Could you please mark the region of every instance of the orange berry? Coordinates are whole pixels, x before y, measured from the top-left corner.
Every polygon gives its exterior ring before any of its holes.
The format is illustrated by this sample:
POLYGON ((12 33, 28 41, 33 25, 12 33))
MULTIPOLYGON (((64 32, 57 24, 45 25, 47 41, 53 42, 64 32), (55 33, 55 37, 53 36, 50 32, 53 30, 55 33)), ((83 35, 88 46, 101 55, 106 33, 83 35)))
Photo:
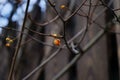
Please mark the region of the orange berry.
POLYGON ((61 5, 60 8, 63 9, 65 8, 65 5, 61 5))
POLYGON ((6 45, 4 46, 10 47, 10 43, 6 43, 6 45))
POLYGON ((53 43, 55 43, 53 44, 59 46, 61 42, 60 39, 54 39, 53 43))

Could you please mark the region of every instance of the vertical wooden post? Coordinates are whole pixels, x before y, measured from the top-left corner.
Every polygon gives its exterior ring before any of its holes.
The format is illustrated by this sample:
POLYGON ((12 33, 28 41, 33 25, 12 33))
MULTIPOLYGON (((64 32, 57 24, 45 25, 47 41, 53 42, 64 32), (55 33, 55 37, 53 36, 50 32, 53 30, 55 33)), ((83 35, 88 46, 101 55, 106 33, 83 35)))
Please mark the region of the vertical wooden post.
MULTIPOLYGON (((119 68, 119 80, 120 78, 120 35, 116 35, 117 39, 117 48, 118 56, 119 68)), ((114 9, 116 9, 120 8, 120 1, 118 0, 114 0, 114 9)), ((116 29, 115 31, 118 32, 120 32, 120 23, 115 25, 116 29)), ((118 17, 120 16, 120 10, 119 10, 115 12, 118 17)))
MULTIPOLYGON (((109 33, 108 31, 107 38, 108 54, 108 66, 109 76, 109 80, 119 80, 119 73, 118 60, 117 45, 117 41, 116 34, 114 33, 109 33)), ((113 17, 114 19, 114 14, 111 12, 112 11, 108 9, 106 12, 107 16, 106 14, 106 22, 111 22, 111 24, 107 26, 112 27, 112 31, 115 31, 115 26, 112 22, 113 17)), ((112 5, 114 4, 110 5, 111 8, 115 6, 112 5)))

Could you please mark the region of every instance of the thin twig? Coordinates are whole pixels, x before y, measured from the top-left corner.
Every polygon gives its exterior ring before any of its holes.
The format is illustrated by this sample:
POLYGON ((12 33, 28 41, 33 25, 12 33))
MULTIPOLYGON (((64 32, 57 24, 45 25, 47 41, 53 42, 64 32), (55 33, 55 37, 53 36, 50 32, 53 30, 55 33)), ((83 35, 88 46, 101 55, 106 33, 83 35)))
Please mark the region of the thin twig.
POLYGON ((113 9, 113 11, 119 11, 120 9, 120 8, 116 8, 118 9, 113 9))
POLYGON ((41 68, 52 59, 59 53, 57 52, 60 52, 62 48, 61 47, 57 49, 50 57, 45 60, 38 66, 31 72, 21 80, 26 80, 27 79, 31 76, 37 71, 41 68))
POLYGON ((70 19, 70 18, 76 14, 85 3, 87 0, 84 0, 78 8, 69 16, 64 20, 66 21, 70 19))
MULTIPOLYGON (((19 39, 16 47, 17 47, 14 54, 12 61, 11 68, 10 66, 10 71, 8 76, 8 80, 12 80, 13 74, 14 74, 14 70, 16 62, 17 57, 20 47, 23 35, 24 34, 20 33, 20 38, 19 39)), ((21 30, 21 32, 24 32, 25 25, 27 18, 27 14, 30 0, 28 0, 27 3, 25 14, 25 15, 23 23, 21 30)))
POLYGON ((65 67, 51 80, 58 80, 61 76, 65 74, 65 72, 67 72, 69 70, 72 65, 73 67, 73 63, 74 65, 80 58, 81 57, 83 56, 85 52, 89 50, 96 42, 98 42, 99 39, 105 34, 105 30, 101 30, 88 44, 82 49, 83 51, 83 53, 81 54, 77 54, 65 67))
POLYGON ((60 19, 63 23, 63 29, 64 27, 63 34, 63 39, 65 42, 66 46, 71 53, 74 53, 69 46, 68 42, 67 44, 66 33, 66 25, 67 19, 66 22, 63 18, 58 12, 55 7, 55 4, 52 4, 50 0, 48 0, 48 1, 51 6, 55 11, 59 17, 60 19))
POLYGON ((49 0, 47 0, 50 5, 55 11, 59 17, 63 22, 65 21, 61 15, 59 13, 55 7, 56 4, 54 3, 53 5, 52 2, 49 0))
MULTIPOLYGON (((34 30, 30 29, 26 27, 24 28, 26 29, 37 34, 41 36, 44 36, 55 37, 51 34, 47 34, 38 32, 34 30)), ((57 38, 63 38, 63 36, 54 36, 57 38)))
MULTIPOLYGON (((44 61, 33 70, 27 75, 22 79, 25 80, 27 79, 40 69, 47 63, 52 59, 58 54, 59 50, 56 51, 44 61)), ((70 39, 67 43, 70 43, 84 32, 85 29, 84 28, 78 32, 75 36, 70 39)), ((62 49, 66 46, 64 44, 63 46, 58 49, 62 49)), ((43 60, 44 60, 44 59, 43 58, 43 60)))
POLYGON ((38 23, 34 21, 30 15, 29 13, 28 17, 31 22, 38 26, 45 26, 53 22, 59 18, 59 16, 58 15, 52 19, 46 22, 42 23, 38 23))
MULTIPOLYGON (((29 33, 22 32, 16 29, 12 28, 4 27, 0 27, 0 28, 4 29, 11 30, 21 33, 28 36, 29 37, 33 40, 45 46, 55 47, 59 48, 56 46, 51 45, 39 40, 36 38, 28 34, 29 33)), ((33 30, 31 31, 41 36, 42 34, 38 32, 36 32, 33 30)), ((45 36, 54 37, 50 34, 45 34, 45 36)), ((62 36, 58 36, 57 38, 62 38, 62 36)), ((14 38, 17 39, 17 37, 14 38)), ((3 37, 2 35, 1 37, 3 37)), ((25 26, 25 28, 26 28, 26 27, 25 26)), ((30 30, 31 30, 31 29, 30 28, 30 30)), ((22 45, 23 45, 23 44, 22 43, 22 45)))
POLYGON ((105 4, 103 0, 100 0, 103 5, 110 11, 111 11, 112 15, 114 15, 118 22, 120 23, 120 21, 118 17, 115 13, 113 9, 112 9, 106 4, 105 4))
POLYGON ((91 0, 90 0, 89 5, 90 3, 88 11, 88 15, 86 24, 86 28, 85 32, 84 32, 82 37, 77 44, 77 48, 79 46, 84 39, 87 33, 89 25, 90 20, 89 16, 90 17, 91 5, 92 5, 91 0))
POLYGON ((64 29, 63 34, 64 32, 63 39, 65 42, 65 44, 68 50, 73 54, 74 53, 71 48, 70 48, 66 38, 66 22, 64 22, 64 29))

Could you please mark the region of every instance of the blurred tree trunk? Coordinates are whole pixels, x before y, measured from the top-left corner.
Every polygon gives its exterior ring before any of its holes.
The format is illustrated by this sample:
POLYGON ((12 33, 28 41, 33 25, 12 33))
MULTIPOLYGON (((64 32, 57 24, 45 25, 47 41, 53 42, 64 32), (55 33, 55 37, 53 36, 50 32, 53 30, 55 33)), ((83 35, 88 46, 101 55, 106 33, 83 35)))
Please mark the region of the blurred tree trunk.
MULTIPOLYGON (((120 35, 116 35, 117 39, 117 54, 118 52, 117 57, 118 55, 117 59, 118 57, 119 67, 119 80, 120 78, 120 35)), ((114 4, 114 9, 119 9, 120 7, 120 1, 118 0, 114 0, 113 6, 114 4)), ((114 31, 115 29, 115 32, 120 32, 120 24, 116 24, 115 27, 114 31)), ((118 17, 120 17, 120 10, 118 10, 115 12, 118 17)))

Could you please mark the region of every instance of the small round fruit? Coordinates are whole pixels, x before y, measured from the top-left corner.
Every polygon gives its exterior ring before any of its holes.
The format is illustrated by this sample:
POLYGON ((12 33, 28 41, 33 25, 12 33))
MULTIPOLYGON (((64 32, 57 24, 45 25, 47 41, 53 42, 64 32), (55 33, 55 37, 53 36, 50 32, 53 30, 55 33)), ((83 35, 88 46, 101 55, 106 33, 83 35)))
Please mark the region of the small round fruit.
POLYGON ((11 40, 9 40, 10 43, 14 43, 13 42, 12 38, 11 40))
POLYGON ((52 37, 57 37, 57 34, 52 34, 52 37))
POLYGON ((53 43, 55 43, 53 44, 59 46, 61 42, 60 43, 60 39, 54 39, 53 43))
POLYGON ((6 47, 10 47, 10 43, 6 43, 5 47, 6 45, 6 47))
POLYGON ((65 8, 65 5, 61 5, 60 8, 63 9, 65 8))
POLYGON ((7 36, 6 41, 12 40, 8 37, 7 36))

